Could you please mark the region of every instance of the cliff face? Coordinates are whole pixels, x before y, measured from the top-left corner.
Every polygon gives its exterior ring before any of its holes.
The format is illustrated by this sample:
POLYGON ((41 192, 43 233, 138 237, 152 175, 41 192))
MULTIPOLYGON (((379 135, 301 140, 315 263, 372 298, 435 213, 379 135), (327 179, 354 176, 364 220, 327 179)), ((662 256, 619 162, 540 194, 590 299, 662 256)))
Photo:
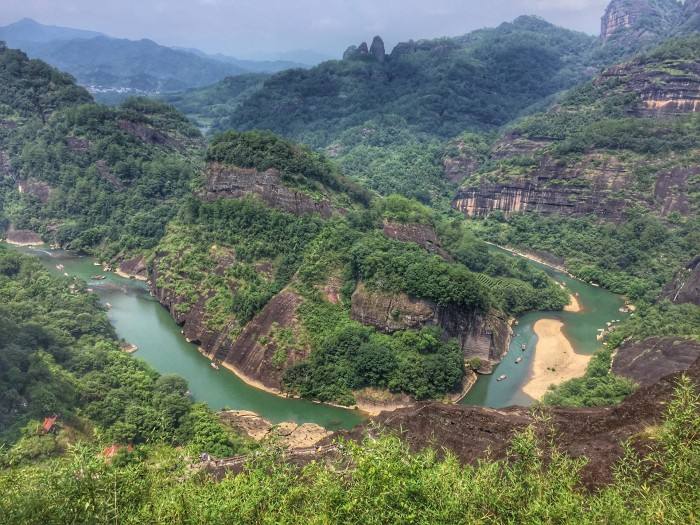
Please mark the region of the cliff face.
POLYGON ((293 337, 298 331, 297 310, 303 299, 292 291, 284 290, 273 297, 253 319, 242 327, 236 318, 231 315, 223 328, 213 329, 208 324, 207 303, 212 296, 206 294, 200 295, 192 304, 162 285, 158 256, 152 264, 150 279, 152 292, 161 304, 167 308, 177 323, 182 326, 183 335, 190 341, 198 345, 203 353, 233 370, 245 380, 255 385, 278 393, 283 390, 282 379, 285 369, 308 357, 308 349, 293 337), (281 337, 282 331, 286 331, 293 336, 281 337))
POLYGON ((700 112, 700 64, 696 61, 673 61, 667 64, 666 68, 646 63, 642 60, 637 60, 609 68, 602 73, 595 81, 598 85, 623 85, 626 92, 636 94, 637 100, 632 112, 635 116, 652 117, 666 115, 677 115, 700 112))
POLYGON ((591 89, 595 94, 566 99, 546 113, 535 117, 540 123, 530 130, 526 127, 509 132, 494 144, 479 167, 474 167, 475 161, 458 156, 445 163, 445 176, 453 180, 464 179, 453 201, 453 207, 472 217, 484 216, 495 210, 508 214, 532 211, 545 214, 582 215, 591 213, 608 220, 618 220, 628 206, 642 206, 664 217, 674 212, 684 215, 697 212, 698 203, 691 200, 699 188, 698 182, 700 149, 689 142, 687 148, 671 152, 645 153, 630 146, 618 147, 590 146, 573 154, 557 146, 564 140, 578 141, 578 133, 592 133, 590 112, 598 112, 600 120, 609 118, 609 109, 601 109, 609 100, 625 112, 614 117, 615 122, 621 122, 621 117, 635 119, 639 128, 646 126, 646 121, 680 119, 700 112, 700 63, 687 57, 674 59, 649 55, 606 70, 594 80, 591 89), (567 120, 564 130, 550 123, 567 120), (537 133, 552 136, 538 138, 537 133), (577 118, 587 123, 578 125, 577 118))
POLYGON ((351 315, 353 319, 387 333, 408 329, 418 329, 425 326, 439 326, 443 331, 444 337, 457 339, 464 353, 465 359, 478 358, 486 364, 499 362, 503 354, 507 351, 512 332, 506 318, 495 312, 482 314, 453 307, 442 307, 430 301, 410 297, 403 293, 391 294, 368 289, 363 283, 359 283, 352 297, 351 315))
POLYGON ((618 36, 626 30, 633 33, 630 37, 638 39, 650 38, 664 33, 679 23, 682 10, 681 6, 672 0, 613 0, 608 6, 601 20, 601 38, 604 42, 618 36))
POLYGON ((689 262, 687 266, 678 272, 671 283, 667 284, 662 293, 662 297, 676 303, 692 303, 700 306, 700 255, 689 262))
POLYGON ((442 248, 440 241, 434 228, 430 225, 413 223, 401 223, 385 220, 383 226, 383 233, 388 237, 399 241, 416 243, 428 251, 437 255, 448 261, 453 260, 447 251, 442 248))
MULTIPOLYGON (((554 158, 546 155, 539 160, 537 165, 518 177, 512 178, 503 183, 485 182, 470 188, 468 184, 459 189, 453 201, 453 207, 471 218, 485 216, 496 209, 508 215, 530 211, 546 214, 580 215, 594 213, 606 218, 615 219, 621 215, 625 203, 618 197, 620 190, 624 188, 628 174, 627 169, 617 158, 591 153, 583 157, 573 165, 559 162, 554 158)), ((509 149, 506 141, 501 141, 494 153, 505 158, 509 149)), ((510 137, 515 142, 519 141, 519 137, 510 137)))
POLYGON ((207 166, 205 188, 203 198, 210 201, 222 198, 242 198, 249 195, 256 195, 268 206, 299 215, 316 213, 325 218, 330 217, 333 213, 334 209, 327 199, 314 200, 308 195, 300 191, 288 187, 283 184, 281 173, 273 168, 263 172, 253 169, 233 167, 217 163, 211 163, 207 166))

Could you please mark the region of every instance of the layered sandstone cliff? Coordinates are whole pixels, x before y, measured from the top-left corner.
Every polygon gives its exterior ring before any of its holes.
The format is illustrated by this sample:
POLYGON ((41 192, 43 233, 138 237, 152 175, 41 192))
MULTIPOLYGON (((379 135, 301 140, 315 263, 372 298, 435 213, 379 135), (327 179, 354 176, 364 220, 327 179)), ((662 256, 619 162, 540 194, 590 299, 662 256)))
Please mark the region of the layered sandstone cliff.
POLYGON ((483 363, 483 369, 489 371, 491 365, 497 363, 508 349, 512 332, 507 319, 498 312, 480 313, 453 306, 440 306, 428 300, 413 298, 404 293, 389 293, 370 289, 360 282, 352 296, 351 315, 353 319, 387 333, 408 329, 419 329, 426 326, 435 326, 440 327, 445 338, 457 340, 464 353, 465 360, 477 358, 483 363))
POLYGON ((205 200, 211 201, 222 198, 241 198, 251 195, 259 197, 268 206, 299 215, 316 213, 325 218, 330 217, 335 210, 327 198, 314 199, 309 195, 299 190, 286 186, 282 179, 282 175, 277 169, 269 169, 263 172, 253 169, 234 167, 218 163, 210 163, 207 167, 206 174, 206 181, 203 196, 205 200))

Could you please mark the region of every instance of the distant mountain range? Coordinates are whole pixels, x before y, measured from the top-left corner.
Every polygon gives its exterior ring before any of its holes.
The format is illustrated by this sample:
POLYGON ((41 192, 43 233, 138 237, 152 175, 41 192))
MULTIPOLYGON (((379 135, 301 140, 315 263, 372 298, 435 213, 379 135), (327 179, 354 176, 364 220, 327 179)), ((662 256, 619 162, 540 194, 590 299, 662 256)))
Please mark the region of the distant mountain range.
POLYGON ((160 45, 148 39, 136 40, 113 38, 98 32, 64 27, 43 25, 31 19, 24 19, 0 28, 0 39, 6 42, 8 46, 23 49, 31 58, 39 58, 73 75, 81 85, 85 86, 99 99, 106 102, 117 101, 132 94, 145 94, 149 95, 179 91, 211 84, 230 76, 252 73, 275 73, 286 69, 309 67, 309 64, 287 60, 262 61, 244 60, 220 54, 210 55, 196 49, 173 48, 160 45))

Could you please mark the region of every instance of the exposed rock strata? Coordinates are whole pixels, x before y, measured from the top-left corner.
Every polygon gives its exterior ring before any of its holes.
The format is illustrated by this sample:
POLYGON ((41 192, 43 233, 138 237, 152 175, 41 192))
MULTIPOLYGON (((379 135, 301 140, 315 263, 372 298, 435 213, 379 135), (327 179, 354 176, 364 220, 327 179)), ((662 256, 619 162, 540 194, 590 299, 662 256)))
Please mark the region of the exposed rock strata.
POLYGON ((383 233, 388 237, 399 241, 416 243, 428 251, 437 255, 451 262, 452 258, 448 252, 442 248, 440 241, 434 228, 430 225, 414 223, 402 223, 385 220, 383 224, 383 233))
POLYGON ((238 410, 230 410, 219 413, 220 419, 227 425, 257 441, 271 441, 285 448, 302 448, 314 446, 332 433, 318 425, 311 423, 300 424, 292 422, 285 422, 274 424, 254 412, 238 410))
POLYGON ((444 307, 427 300, 413 298, 403 293, 392 294, 368 289, 363 283, 359 283, 352 297, 351 315, 353 319, 388 333, 408 329, 418 329, 425 326, 440 326, 446 338, 455 338, 459 343, 464 353, 465 359, 478 358, 486 364, 499 362, 503 354, 507 351, 511 335, 511 330, 507 320, 495 311, 487 314, 482 314, 453 307, 444 307))
POLYGON ((211 201, 222 198, 243 198, 250 195, 255 195, 262 199, 268 206, 299 215, 316 213, 325 218, 330 217, 335 210, 327 199, 315 200, 310 196, 300 191, 288 187, 283 184, 281 172, 274 169, 269 169, 263 172, 253 169, 233 167, 217 163, 212 163, 207 166, 205 188, 203 196, 205 200, 211 201))
POLYGON ((168 309, 175 321, 182 326, 183 335, 191 342, 198 344, 204 354, 236 372, 238 376, 254 386, 278 393, 283 391, 282 378, 285 370, 308 356, 308 348, 298 344, 288 348, 281 348, 274 336, 276 330, 288 328, 295 332, 299 330, 297 315, 297 310, 303 299, 292 291, 284 290, 273 297, 251 321, 241 328, 237 320, 232 316, 224 328, 213 330, 207 323, 207 303, 211 297, 207 295, 200 295, 194 303, 183 309, 186 299, 178 296, 159 281, 159 262, 157 256, 152 265, 150 278, 152 291, 161 304, 168 309))
POLYGON ((672 0, 659 0, 655 1, 645 0, 613 0, 608 6, 601 20, 601 40, 607 41, 614 37, 618 37, 626 31, 630 31, 634 34, 628 36, 636 40, 641 40, 654 38, 664 34, 672 27, 679 23, 682 9, 678 3, 672 0))
POLYGON ((691 61, 665 63, 648 65, 642 60, 635 60, 631 62, 606 69, 594 82, 598 85, 623 85, 626 91, 636 95, 638 101, 633 112, 637 116, 645 116, 650 117, 664 115, 679 115, 700 112, 700 63, 691 61), (674 71, 671 75, 668 70, 674 71))

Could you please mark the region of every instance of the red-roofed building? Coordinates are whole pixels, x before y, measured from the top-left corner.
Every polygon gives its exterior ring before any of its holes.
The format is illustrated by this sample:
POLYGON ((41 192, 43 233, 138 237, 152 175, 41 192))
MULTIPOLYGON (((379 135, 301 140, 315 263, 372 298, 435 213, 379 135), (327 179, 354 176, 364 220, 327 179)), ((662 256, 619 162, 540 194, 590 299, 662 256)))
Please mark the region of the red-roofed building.
POLYGON ((46 417, 43 422, 41 428, 41 432, 45 434, 56 431, 56 425, 57 417, 55 414, 54 416, 46 417))

